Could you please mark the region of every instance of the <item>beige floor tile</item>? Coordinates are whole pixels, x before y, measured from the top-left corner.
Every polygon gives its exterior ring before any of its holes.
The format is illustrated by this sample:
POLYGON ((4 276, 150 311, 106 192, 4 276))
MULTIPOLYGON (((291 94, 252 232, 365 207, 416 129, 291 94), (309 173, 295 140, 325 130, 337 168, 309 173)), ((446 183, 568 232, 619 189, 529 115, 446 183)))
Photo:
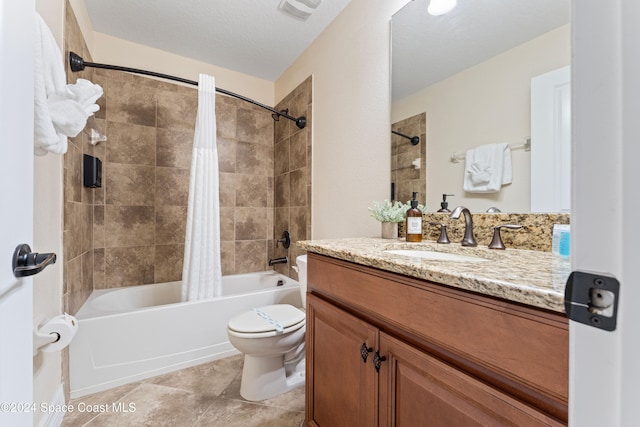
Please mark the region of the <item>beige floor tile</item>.
POLYGON ((88 427, 116 426, 120 427, 159 426, 192 426, 213 402, 213 398, 168 387, 147 383, 143 383, 133 390, 117 403, 128 409, 127 411, 118 411, 114 410, 100 414, 89 423, 88 427))
POLYGON ((95 405, 103 405, 96 408, 109 408, 104 412, 75 411, 64 416, 62 427, 162 426, 181 427, 232 427, 236 426, 249 427, 300 427, 304 420, 304 405, 305 401, 304 386, 279 396, 259 402, 248 402, 239 395, 243 361, 242 354, 231 357, 162 375, 135 383, 76 399, 69 402, 77 408, 80 404, 85 408, 95 405), (117 408, 126 408, 128 412, 122 411, 117 408))
POLYGON ((140 384, 136 382, 113 388, 105 391, 92 394, 71 400, 69 403, 74 408, 74 412, 68 412, 64 417, 61 427, 71 427, 82 426, 100 414, 89 409, 97 405, 110 405, 120 400, 128 393, 137 387, 140 384))
POLYGON ((178 371, 162 375, 146 380, 145 382, 171 387, 195 393, 211 396, 219 396, 242 371, 243 361, 243 355, 237 355, 208 363, 188 368, 178 371))
POLYGON ((276 407, 272 407, 236 400, 230 400, 221 398, 201 417, 195 425, 197 427, 275 427, 298 427, 304 418, 304 412, 288 411, 276 407))

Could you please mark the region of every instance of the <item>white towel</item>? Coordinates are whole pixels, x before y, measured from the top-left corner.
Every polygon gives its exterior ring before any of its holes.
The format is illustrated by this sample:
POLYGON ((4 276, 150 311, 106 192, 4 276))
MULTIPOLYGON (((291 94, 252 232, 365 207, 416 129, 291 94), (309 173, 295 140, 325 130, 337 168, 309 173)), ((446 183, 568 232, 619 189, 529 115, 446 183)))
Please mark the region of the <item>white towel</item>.
POLYGON ((59 135, 54 128, 48 104, 48 93, 64 92, 66 82, 62 59, 59 48, 50 30, 41 17, 36 13, 35 73, 34 102, 34 127, 35 155, 45 155, 49 151, 60 154, 66 153, 67 147, 67 140, 65 135, 59 135))
POLYGON ((503 185, 510 184, 512 180, 511 150, 509 144, 505 143, 498 144, 490 144, 467 150, 465 158, 465 164, 463 188, 465 192, 486 193, 498 192, 503 185))
POLYGON ((42 18, 36 13, 35 71, 34 104, 34 154, 43 156, 49 152, 64 154, 67 150, 67 137, 78 135, 85 126, 87 118, 98 110, 99 106, 95 102, 103 93, 102 87, 80 78, 75 84, 67 85, 62 56, 52 33, 42 18))

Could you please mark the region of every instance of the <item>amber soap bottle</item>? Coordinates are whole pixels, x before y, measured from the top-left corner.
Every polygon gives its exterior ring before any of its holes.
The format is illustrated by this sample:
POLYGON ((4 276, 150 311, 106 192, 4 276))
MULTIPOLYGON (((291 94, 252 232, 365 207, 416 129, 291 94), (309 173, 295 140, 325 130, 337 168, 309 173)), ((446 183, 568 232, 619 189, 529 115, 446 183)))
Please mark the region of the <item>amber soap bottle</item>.
POLYGON ((422 212, 418 208, 418 202, 416 199, 417 193, 413 192, 411 203, 411 208, 407 210, 406 215, 405 233, 407 242, 422 242, 422 212))

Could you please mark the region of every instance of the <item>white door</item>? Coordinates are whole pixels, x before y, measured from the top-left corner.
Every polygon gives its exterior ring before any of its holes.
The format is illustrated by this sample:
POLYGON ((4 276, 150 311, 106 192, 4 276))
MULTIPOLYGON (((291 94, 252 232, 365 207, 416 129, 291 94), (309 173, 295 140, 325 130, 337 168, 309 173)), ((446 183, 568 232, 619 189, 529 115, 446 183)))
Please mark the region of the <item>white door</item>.
POLYGON ((571 426, 637 426, 640 422, 640 310, 637 305, 640 300, 640 166, 640 25, 640 3, 636 0, 573 0, 573 54, 572 77, 573 144, 572 227, 572 269, 612 274, 621 282, 617 328, 611 333, 572 321, 570 325, 570 363, 569 420, 571 426))
POLYGON ((33 43, 35 23, 35 5, 33 0, 0 0, 0 426, 32 426, 32 371, 32 279, 15 279, 11 267, 11 260, 15 247, 21 243, 31 244, 33 231, 33 43))
POLYGON ((531 79, 531 212, 565 212, 571 210, 571 95, 570 66, 566 66, 531 79))

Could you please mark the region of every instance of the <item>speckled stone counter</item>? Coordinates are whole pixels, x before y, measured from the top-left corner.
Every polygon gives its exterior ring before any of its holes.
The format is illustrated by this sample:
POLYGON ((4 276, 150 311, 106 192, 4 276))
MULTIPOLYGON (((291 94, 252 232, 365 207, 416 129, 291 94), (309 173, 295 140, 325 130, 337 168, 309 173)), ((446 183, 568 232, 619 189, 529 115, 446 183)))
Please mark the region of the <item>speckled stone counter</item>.
POLYGON ((359 238, 301 241, 297 242, 298 247, 307 251, 416 278, 423 279, 528 305, 558 312, 564 312, 563 300, 565 284, 570 272, 570 262, 546 252, 516 249, 498 250, 490 250, 485 247, 468 248, 456 243, 446 245, 428 241, 420 243, 408 243, 401 239, 359 238), (475 256, 487 260, 478 262, 438 261, 385 253, 388 250, 403 250, 403 249, 435 251, 475 256))

